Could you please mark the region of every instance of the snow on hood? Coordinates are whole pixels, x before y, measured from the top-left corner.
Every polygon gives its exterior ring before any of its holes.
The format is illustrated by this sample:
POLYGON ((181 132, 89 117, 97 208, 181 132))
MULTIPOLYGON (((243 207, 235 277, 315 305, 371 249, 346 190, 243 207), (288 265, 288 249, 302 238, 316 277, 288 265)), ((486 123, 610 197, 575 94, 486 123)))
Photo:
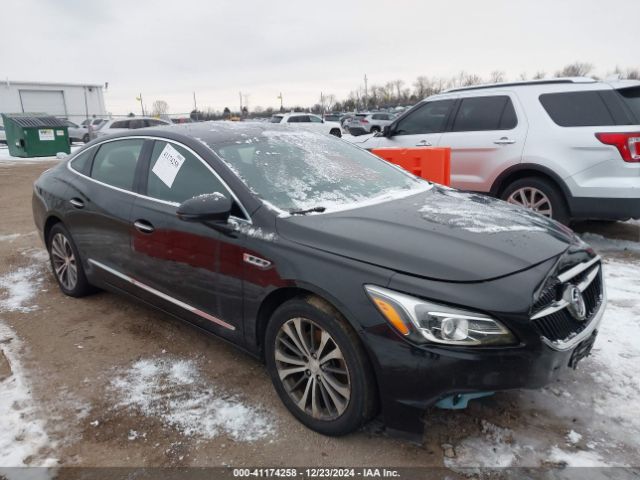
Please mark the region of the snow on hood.
POLYGON ((527 209, 494 199, 484 195, 464 193, 448 188, 439 187, 441 195, 431 197, 419 210, 425 219, 435 223, 456 227, 474 233, 492 233, 526 231, 526 232, 545 231, 549 228, 550 220, 527 209))

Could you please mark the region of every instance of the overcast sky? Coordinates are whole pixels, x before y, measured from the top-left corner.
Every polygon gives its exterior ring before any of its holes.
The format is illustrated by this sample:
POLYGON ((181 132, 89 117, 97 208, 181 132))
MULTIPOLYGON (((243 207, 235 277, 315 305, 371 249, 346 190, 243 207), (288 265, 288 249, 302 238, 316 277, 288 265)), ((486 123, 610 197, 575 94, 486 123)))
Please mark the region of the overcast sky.
POLYGON ((485 76, 495 70, 503 70, 509 79, 543 70, 550 73, 575 60, 593 63, 601 75, 616 67, 640 67, 640 29, 632 18, 637 14, 638 0, 451 0, 447 1, 369 0, 282 1, 278 0, 3 0, 0 9, 0 79, 110 84, 105 94, 108 111, 117 114, 140 110, 135 98, 141 92, 147 107, 158 98, 168 102, 171 113, 191 111, 195 90, 199 108, 238 108, 240 91, 248 95, 249 106, 279 106, 278 94, 282 91, 286 105, 317 103, 321 91, 342 98, 362 84, 366 72, 370 85, 400 78, 410 86, 417 75, 450 76, 463 70, 485 76))

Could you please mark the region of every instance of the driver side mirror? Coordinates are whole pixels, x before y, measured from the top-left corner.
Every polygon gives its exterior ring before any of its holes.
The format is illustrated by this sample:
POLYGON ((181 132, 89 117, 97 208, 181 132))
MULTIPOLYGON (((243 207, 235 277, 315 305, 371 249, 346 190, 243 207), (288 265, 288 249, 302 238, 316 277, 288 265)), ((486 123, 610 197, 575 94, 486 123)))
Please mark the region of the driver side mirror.
POLYGON ((387 137, 388 138, 393 136, 393 128, 392 130, 391 125, 387 125, 383 127, 382 134, 383 137, 387 137))
POLYGON ((209 194, 205 194, 194 197, 182 203, 178 208, 176 214, 182 220, 196 222, 210 222, 226 224, 229 218, 232 207, 232 201, 221 193, 216 192, 209 194))

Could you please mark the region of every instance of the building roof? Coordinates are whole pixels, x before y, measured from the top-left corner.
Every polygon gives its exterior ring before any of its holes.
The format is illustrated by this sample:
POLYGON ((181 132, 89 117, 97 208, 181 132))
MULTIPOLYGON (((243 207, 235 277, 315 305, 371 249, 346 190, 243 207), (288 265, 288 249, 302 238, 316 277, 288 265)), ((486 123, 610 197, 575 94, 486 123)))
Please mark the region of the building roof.
POLYGON ((102 89, 104 86, 103 84, 87 83, 60 82, 50 82, 28 81, 19 81, 7 79, 2 82, 7 86, 14 85, 25 85, 49 87, 52 86, 60 86, 81 87, 85 87, 98 88, 102 89))

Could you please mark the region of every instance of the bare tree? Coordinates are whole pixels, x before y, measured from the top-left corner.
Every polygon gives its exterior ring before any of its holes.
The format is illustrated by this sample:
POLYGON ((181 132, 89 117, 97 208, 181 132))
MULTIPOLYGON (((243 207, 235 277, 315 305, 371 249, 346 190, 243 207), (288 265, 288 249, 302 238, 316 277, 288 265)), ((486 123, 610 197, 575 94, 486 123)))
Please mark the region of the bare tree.
POLYGON ((539 80, 544 79, 547 75, 545 71, 540 70, 535 73, 533 77, 534 80, 539 80))
POLYGON ((169 110, 169 106, 167 102, 163 100, 157 100, 153 102, 152 107, 152 116, 159 116, 167 114, 169 110))
POLYGON ((491 72, 489 79, 490 83, 500 83, 505 82, 505 74, 504 72, 499 70, 494 70, 496 71, 491 72))
POLYGON ((574 62, 563 67, 560 71, 556 72, 555 77, 576 77, 587 76, 593 71, 594 67, 592 64, 583 62, 574 62))
POLYGON ((417 97, 421 99, 429 95, 429 90, 431 85, 431 81, 428 77, 424 76, 418 76, 413 84, 414 88, 414 92, 417 97))

